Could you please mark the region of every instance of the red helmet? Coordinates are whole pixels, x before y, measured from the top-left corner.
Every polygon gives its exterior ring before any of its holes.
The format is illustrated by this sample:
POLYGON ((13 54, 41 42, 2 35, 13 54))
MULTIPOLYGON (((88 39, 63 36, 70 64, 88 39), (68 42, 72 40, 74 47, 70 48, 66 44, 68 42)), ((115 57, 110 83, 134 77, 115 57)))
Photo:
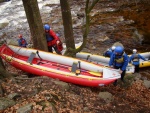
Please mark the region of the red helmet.
POLYGON ((21 38, 22 38, 22 34, 19 34, 18 37, 21 38))

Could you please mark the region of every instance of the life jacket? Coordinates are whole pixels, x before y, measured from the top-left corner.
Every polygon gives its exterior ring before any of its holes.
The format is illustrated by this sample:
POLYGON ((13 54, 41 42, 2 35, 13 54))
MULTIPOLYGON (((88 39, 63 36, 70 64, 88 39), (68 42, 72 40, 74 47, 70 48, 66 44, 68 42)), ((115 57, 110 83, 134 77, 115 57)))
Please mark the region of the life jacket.
POLYGON ((22 39, 19 39, 19 43, 21 43, 19 45, 23 47, 26 47, 27 43, 25 39, 24 38, 20 38, 22 39))
POLYGON ((21 44, 24 45, 26 44, 26 40, 22 38, 21 40, 21 44))
POLYGON ((123 63, 124 61, 124 53, 125 55, 124 51, 123 54, 118 56, 116 54, 115 58, 115 62, 118 63, 123 63))
POLYGON ((133 60, 131 61, 135 62, 138 62, 139 60, 138 54, 133 54, 133 60))
POLYGON ((47 43, 48 46, 52 46, 56 45, 56 41, 53 36, 52 36, 48 33, 50 32, 46 33, 46 37, 47 43))
POLYGON ((51 34, 50 36, 50 32, 51 32, 52 34, 53 32, 54 31, 47 32, 46 34, 46 38, 48 46, 57 46, 57 48, 60 52, 61 51, 63 50, 63 46, 61 40, 60 41, 59 37, 53 37, 51 34), (56 44, 56 43, 58 39, 60 43, 58 44, 56 44))
POLYGON ((47 42, 54 40, 54 38, 48 33, 50 32, 46 33, 44 34, 46 34, 46 38, 47 42))

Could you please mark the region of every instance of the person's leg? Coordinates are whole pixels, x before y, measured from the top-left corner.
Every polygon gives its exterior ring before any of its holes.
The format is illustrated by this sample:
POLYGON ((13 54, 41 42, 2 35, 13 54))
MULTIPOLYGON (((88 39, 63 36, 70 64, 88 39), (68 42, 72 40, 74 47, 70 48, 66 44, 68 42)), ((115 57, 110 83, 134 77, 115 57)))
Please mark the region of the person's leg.
MULTIPOLYGON (((127 71, 124 70, 121 74, 121 81, 125 83, 124 79, 125 73, 127 71)), ((112 84, 115 86, 117 86, 117 80, 114 80, 116 81, 112 84)))
POLYGON ((117 86, 117 81, 116 79, 113 83, 114 86, 117 86))
POLYGON ((52 50, 52 46, 48 46, 48 51, 52 53, 53 51, 52 50))
POLYGON ((61 55, 61 53, 58 49, 56 45, 54 46, 53 47, 56 53, 61 55))
POLYGON ((121 81, 124 82, 124 78, 126 70, 124 70, 121 74, 121 81))
POLYGON ((139 73, 139 65, 137 65, 137 73, 139 73))
MULTIPOLYGON (((113 83, 114 86, 117 86, 117 78, 113 83)), ((119 67, 115 66, 114 65, 114 69, 119 69, 119 67)))
POLYGON ((138 72, 139 68, 138 70, 139 66, 137 65, 135 65, 135 74, 137 72, 138 74, 138 72))

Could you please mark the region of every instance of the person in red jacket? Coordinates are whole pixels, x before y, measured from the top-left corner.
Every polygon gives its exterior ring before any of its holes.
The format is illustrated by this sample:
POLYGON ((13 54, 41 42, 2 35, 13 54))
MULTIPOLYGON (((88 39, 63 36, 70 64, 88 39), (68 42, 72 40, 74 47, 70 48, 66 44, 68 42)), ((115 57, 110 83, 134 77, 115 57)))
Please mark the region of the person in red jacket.
POLYGON ((61 54, 61 52, 63 48, 62 49, 62 44, 59 38, 51 28, 50 25, 46 24, 44 26, 46 37, 48 47, 48 51, 51 52, 53 52, 53 48, 57 54, 61 54))

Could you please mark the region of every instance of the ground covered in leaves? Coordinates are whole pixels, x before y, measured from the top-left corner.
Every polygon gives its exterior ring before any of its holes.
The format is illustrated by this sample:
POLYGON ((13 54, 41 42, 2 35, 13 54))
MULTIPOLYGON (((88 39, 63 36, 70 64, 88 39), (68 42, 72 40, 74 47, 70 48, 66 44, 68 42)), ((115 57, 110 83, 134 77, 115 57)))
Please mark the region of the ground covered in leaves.
POLYGON ((90 87, 85 87, 72 84, 68 84, 66 88, 62 87, 62 85, 58 85, 55 80, 52 79, 47 77, 31 77, 31 74, 27 77, 23 77, 24 75, 25 76, 23 72, 16 69, 10 66, 9 67, 10 70, 15 70, 19 73, 21 74, 21 77, 17 76, 13 79, 6 79, 3 83, 2 81, 2 86, 5 92, 3 96, 7 96, 9 94, 16 93, 20 95, 14 100, 18 103, 17 104, 3 111, 2 113, 14 112, 15 113, 18 108, 24 105, 28 104, 32 104, 33 108, 32 112, 35 113, 51 113, 52 111, 57 113, 101 113, 99 112, 105 113, 114 112, 121 113, 119 112, 126 113, 132 112, 141 113, 149 113, 150 109, 150 91, 144 86, 143 85, 141 80, 132 83, 132 85, 125 84, 121 83, 118 83, 118 86, 115 87, 111 84, 107 86, 97 87, 98 88, 90 87), (108 92, 112 94, 112 99, 107 101, 102 99, 98 96, 100 92, 108 92))

